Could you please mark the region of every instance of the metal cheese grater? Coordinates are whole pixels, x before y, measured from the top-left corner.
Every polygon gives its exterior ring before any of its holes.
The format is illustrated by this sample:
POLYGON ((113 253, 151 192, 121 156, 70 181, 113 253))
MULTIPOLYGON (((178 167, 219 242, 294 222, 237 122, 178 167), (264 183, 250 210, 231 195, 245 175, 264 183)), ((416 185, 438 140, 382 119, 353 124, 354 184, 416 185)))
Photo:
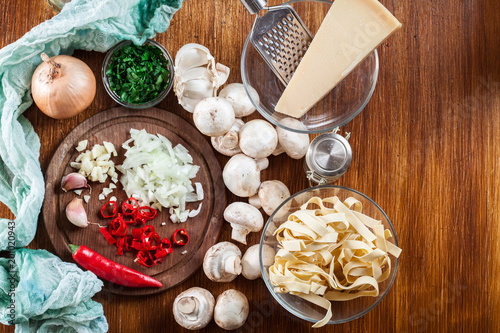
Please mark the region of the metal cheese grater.
POLYGON ((257 14, 251 33, 251 42, 254 47, 285 86, 288 84, 292 76, 309 46, 313 38, 312 34, 300 18, 295 10, 290 5, 283 5, 267 7, 267 11, 261 18, 258 13, 267 5, 267 0, 240 0, 251 14, 257 14))

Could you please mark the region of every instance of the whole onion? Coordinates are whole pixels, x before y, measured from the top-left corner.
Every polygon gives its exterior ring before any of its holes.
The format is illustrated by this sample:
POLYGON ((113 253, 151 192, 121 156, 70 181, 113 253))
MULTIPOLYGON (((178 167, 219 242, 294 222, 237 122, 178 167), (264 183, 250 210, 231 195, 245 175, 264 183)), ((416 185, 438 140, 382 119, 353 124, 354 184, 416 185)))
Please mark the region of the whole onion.
POLYGON ((32 77, 32 96, 34 101, 41 111, 50 117, 57 119, 66 119, 72 117, 86 109, 94 99, 96 91, 96 79, 91 69, 82 61, 71 56, 61 55, 56 56, 49 59, 47 55, 42 53, 43 62, 36 69, 32 77))

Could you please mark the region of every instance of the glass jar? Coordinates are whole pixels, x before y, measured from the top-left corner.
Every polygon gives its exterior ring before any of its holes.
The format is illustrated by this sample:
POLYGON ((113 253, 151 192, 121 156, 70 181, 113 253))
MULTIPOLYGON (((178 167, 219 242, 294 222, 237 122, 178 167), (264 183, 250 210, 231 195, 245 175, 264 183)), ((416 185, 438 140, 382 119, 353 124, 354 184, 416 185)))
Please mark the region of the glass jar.
POLYGON ((348 141, 350 134, 347 134, 345 138, 337 133, 337 129, 332 132, 324 133, 313 139, 307 151, 304 161, 304 168, 308 179, 311 186, 320 185, 334 182, 346 172, 352 160, 352 151, 348 141))

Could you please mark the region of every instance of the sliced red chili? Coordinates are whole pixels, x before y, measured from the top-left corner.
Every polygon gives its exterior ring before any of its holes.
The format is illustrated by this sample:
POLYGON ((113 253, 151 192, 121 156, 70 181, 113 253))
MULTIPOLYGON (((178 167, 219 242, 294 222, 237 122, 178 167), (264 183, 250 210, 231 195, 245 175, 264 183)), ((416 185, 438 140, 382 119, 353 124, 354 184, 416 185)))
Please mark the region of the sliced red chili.
POLYGON ((146 267, 150 267, 156 264, 150 252, 148 251, 139 251, 137 255, 136 261, 141 265, 146 267))
POLYGON ((157 215, 157 210, 148 206, 142 206, 137 209, 137 213, 136 217, 148 221, 155 218, 157 215))
POLYGON ((131 251, 132 249, 131 245, 132 241, 132 236, 128 235, 127 236, 119 237, 117 240, 116 245, 118 249, 117 252, 118 255, 123 255, 124 251, 131 251))
POLYGON ((170 240, 167 238, 163 238, 154 255, 155 258, 155 262, 160 263, 161 263, 166 255, 173 252, 172 246, 170 240))
POLYGON ((189 236, 186 230, 184 229, 179 229, 175 231, 174 232, 172 238, 174 243, 177 245, 181 245, 181 246, 185 245, 189 243, 189 236), (177 236, 180 235, 180 237, 177 236))
POLYGON ((136 224, 136 219, 134 215, 124 215, 120 213, 118 213, 117 217, 119 217, 127 224, 132 225, 136 224))
POLYGON ((131 197, 121 204, 121 207, 123 214, 128 216, 131 215, 135 215, 139 206, 138 202, 135 198, 131 197))
POLYGON ((151 232, 151 233, 142 235, 141 238, 144 249, 149 251, 154 250, 158 247, 161 242, 161 238, 157 232, 151 232))
POLYGON ((118 207, 116 201, 108 201, 101 209, 100 211, 103 218, 112 218, 116 216, 117 214, 118 207))
POLYGON ((109 224, 108 229, 109 227, 109 232, 114 236, 123 236, 127 235, 128 231, 128 226, 122 218, 118 217, 117 217, 109 224))
POLYGON ((143 228, 141 226, 140 228, 136 228, 132 229, 132 237, 135 239, 139 239, 139 241, 143 232, 143 228))
POLYGON ((110 234, 106 227, 100 227, 99 229, 108 242, 108 243, 112 245, 116 243, 116 239, 110 234))

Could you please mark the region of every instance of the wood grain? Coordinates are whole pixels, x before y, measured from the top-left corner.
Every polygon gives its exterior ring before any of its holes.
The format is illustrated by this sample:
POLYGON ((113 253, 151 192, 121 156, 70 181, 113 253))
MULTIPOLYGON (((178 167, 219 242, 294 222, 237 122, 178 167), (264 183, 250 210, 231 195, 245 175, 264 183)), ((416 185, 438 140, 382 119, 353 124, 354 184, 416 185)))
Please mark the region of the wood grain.
MULTIPOLYGON (((69 244, 85 245, 109 259, 155 278, 164 285, 160 288, 125 288, 105 281, 104 290, 121 295, 149 295, 159 293, 181 283, 201 267, 205 253, 209 248, 217 242, 223 222, 223 214, 226 204, 225 188, 222 177, 222 171, 217 161, 212 147, 195 127, 176 115, 157 108, 150 108, 138 111, 121 107, 100 112, 77 126, 61 143, 50 162, 46 174, 46 190, 44 204, 42 209, 44 226, 57 255, 63 260, 73 262, 69 244), (191 181, 200 183, 203 188, 204 196, 203 204, 198 215, 189 219, 190 223, 181 225, 170 222, 168 209, 163 209, 156 218, 146 223, 153 226, 161 237, 171 238, 176 229, 185 228, 190 236, 190 242, 183 247, 173 246, 173 253, 168 255, 161 264, 147 268, 133 262, 137 251, 127 252, 119 256, 115 246, 110 246, 94 224, 83 229, 70 224, 66 217, 65 209, 69 202, 77 197, 72 191, 67 192, 61 191, 61 178, 76 170, 69 166, 80 153, 74 149, 81 140, 88 140, 88 149, 105 141, 113 143, 118 153, 118 157, 112 159, 117 166, 123 164, 125 151, 120 145, 130 138, 129 132, 131 128, 144 129, 149 133, 162 135, 171 141, 173 147, 180 144, 188 150, 193 159, 193 164, 200 167, 196 177, 191 181), (161 224, 167 220, 166 226, 161 224)), ((104 203, 116 195, 119 205, 128 199, 120 182, 116 184, 117 188, 102 202, 97 198, 104 188, 110 186, 111 178, 104 183, 90 183, 92 192, 85 190, 83 194, 90 194, 90 201, 84 205, 89 220, 100 225, 109 225, 110 219, 103 219, 99 212, 104 203)), ((197 209, 199 202, 186 203, 186 208, 192 210, 197 209)), ((129 224, 129 231, 135 226, 129 224)))
MULTIPOLYGON (((403 251, 398 274, 392 290, 379 306, 363 317, 350 323, 322 328, 320 332, 497 332, 500 326, 500 204, 500 60, 500 3, 496 0, 438 0, 434 1, 380 0, 403 24, 403 28, 379 47, 380 73, 373 97, 363 112, 343 128, 342 132, 351 132, 353 159, 350 169, 339 182, 371 197, 383 208, 393 222, 403 251)), ((249 318, 242 332, 310 332, 310 324, 288 315, 269 295, 262 281, 248 281, 241 277, 230 283, 217 284, 209 281, 199 270, 181 285, 160 295, 144 297, 117 296, 102 291, 94 298, 102 303, 112 332, 173 332, 182 331, 174 322, 171 310, 173 299, 181 291, 194 286, 205 287, 216 296, 229 288, 239 289, 248 296, 251 308, 249 318)), ((189 0, 175 16, 168 31, 155 37, 173 54, 185 43, 194 42, 206 45, 220 62, 231 67, 230 82, 240 82, 239 66, 244 40, 252 25, 252 19, 237 0, 189 0)), ((81 122, 100 111, 116 106, 99 81, 96 99, 85 112, 70 120, 60 121, 49 119, 32 106, 25 114, 43 140, 40 159, 44 172, 56 149, 66 135, 81 122)), ((0 3, 0 47, 14 42, 34 26, 52 17, 53 13, 42 0, 4 1, 0 3)), ((281 179, 294 193, 307 187, 301 163, 280 155, 271 159, 271 167, 262 174, 262 179, 281 179)), ((105 54, 76 51, 75 55, 88 64, 98 74, 105 54)), ((191 116, 178 106, 171 93, 159 106, 191 122, 191 116)), ((54 250, 40 224, 37 235, 30 247, 54 250)), ((224 224, 219 240, 230 240, 230 228, 224 224)), ((13 217, 3 205, 0 211, 1 217, 13 217)), ((209 332, 220 331, 213 322, 204 331, 209 332)), ((259 234, 249 236, 249 245, 257 243, 259 234)), ((224 165, 228 158, 217 155, 220 165, 224 165)), ((228 193, 228 203, 238 199, 228 193)))

